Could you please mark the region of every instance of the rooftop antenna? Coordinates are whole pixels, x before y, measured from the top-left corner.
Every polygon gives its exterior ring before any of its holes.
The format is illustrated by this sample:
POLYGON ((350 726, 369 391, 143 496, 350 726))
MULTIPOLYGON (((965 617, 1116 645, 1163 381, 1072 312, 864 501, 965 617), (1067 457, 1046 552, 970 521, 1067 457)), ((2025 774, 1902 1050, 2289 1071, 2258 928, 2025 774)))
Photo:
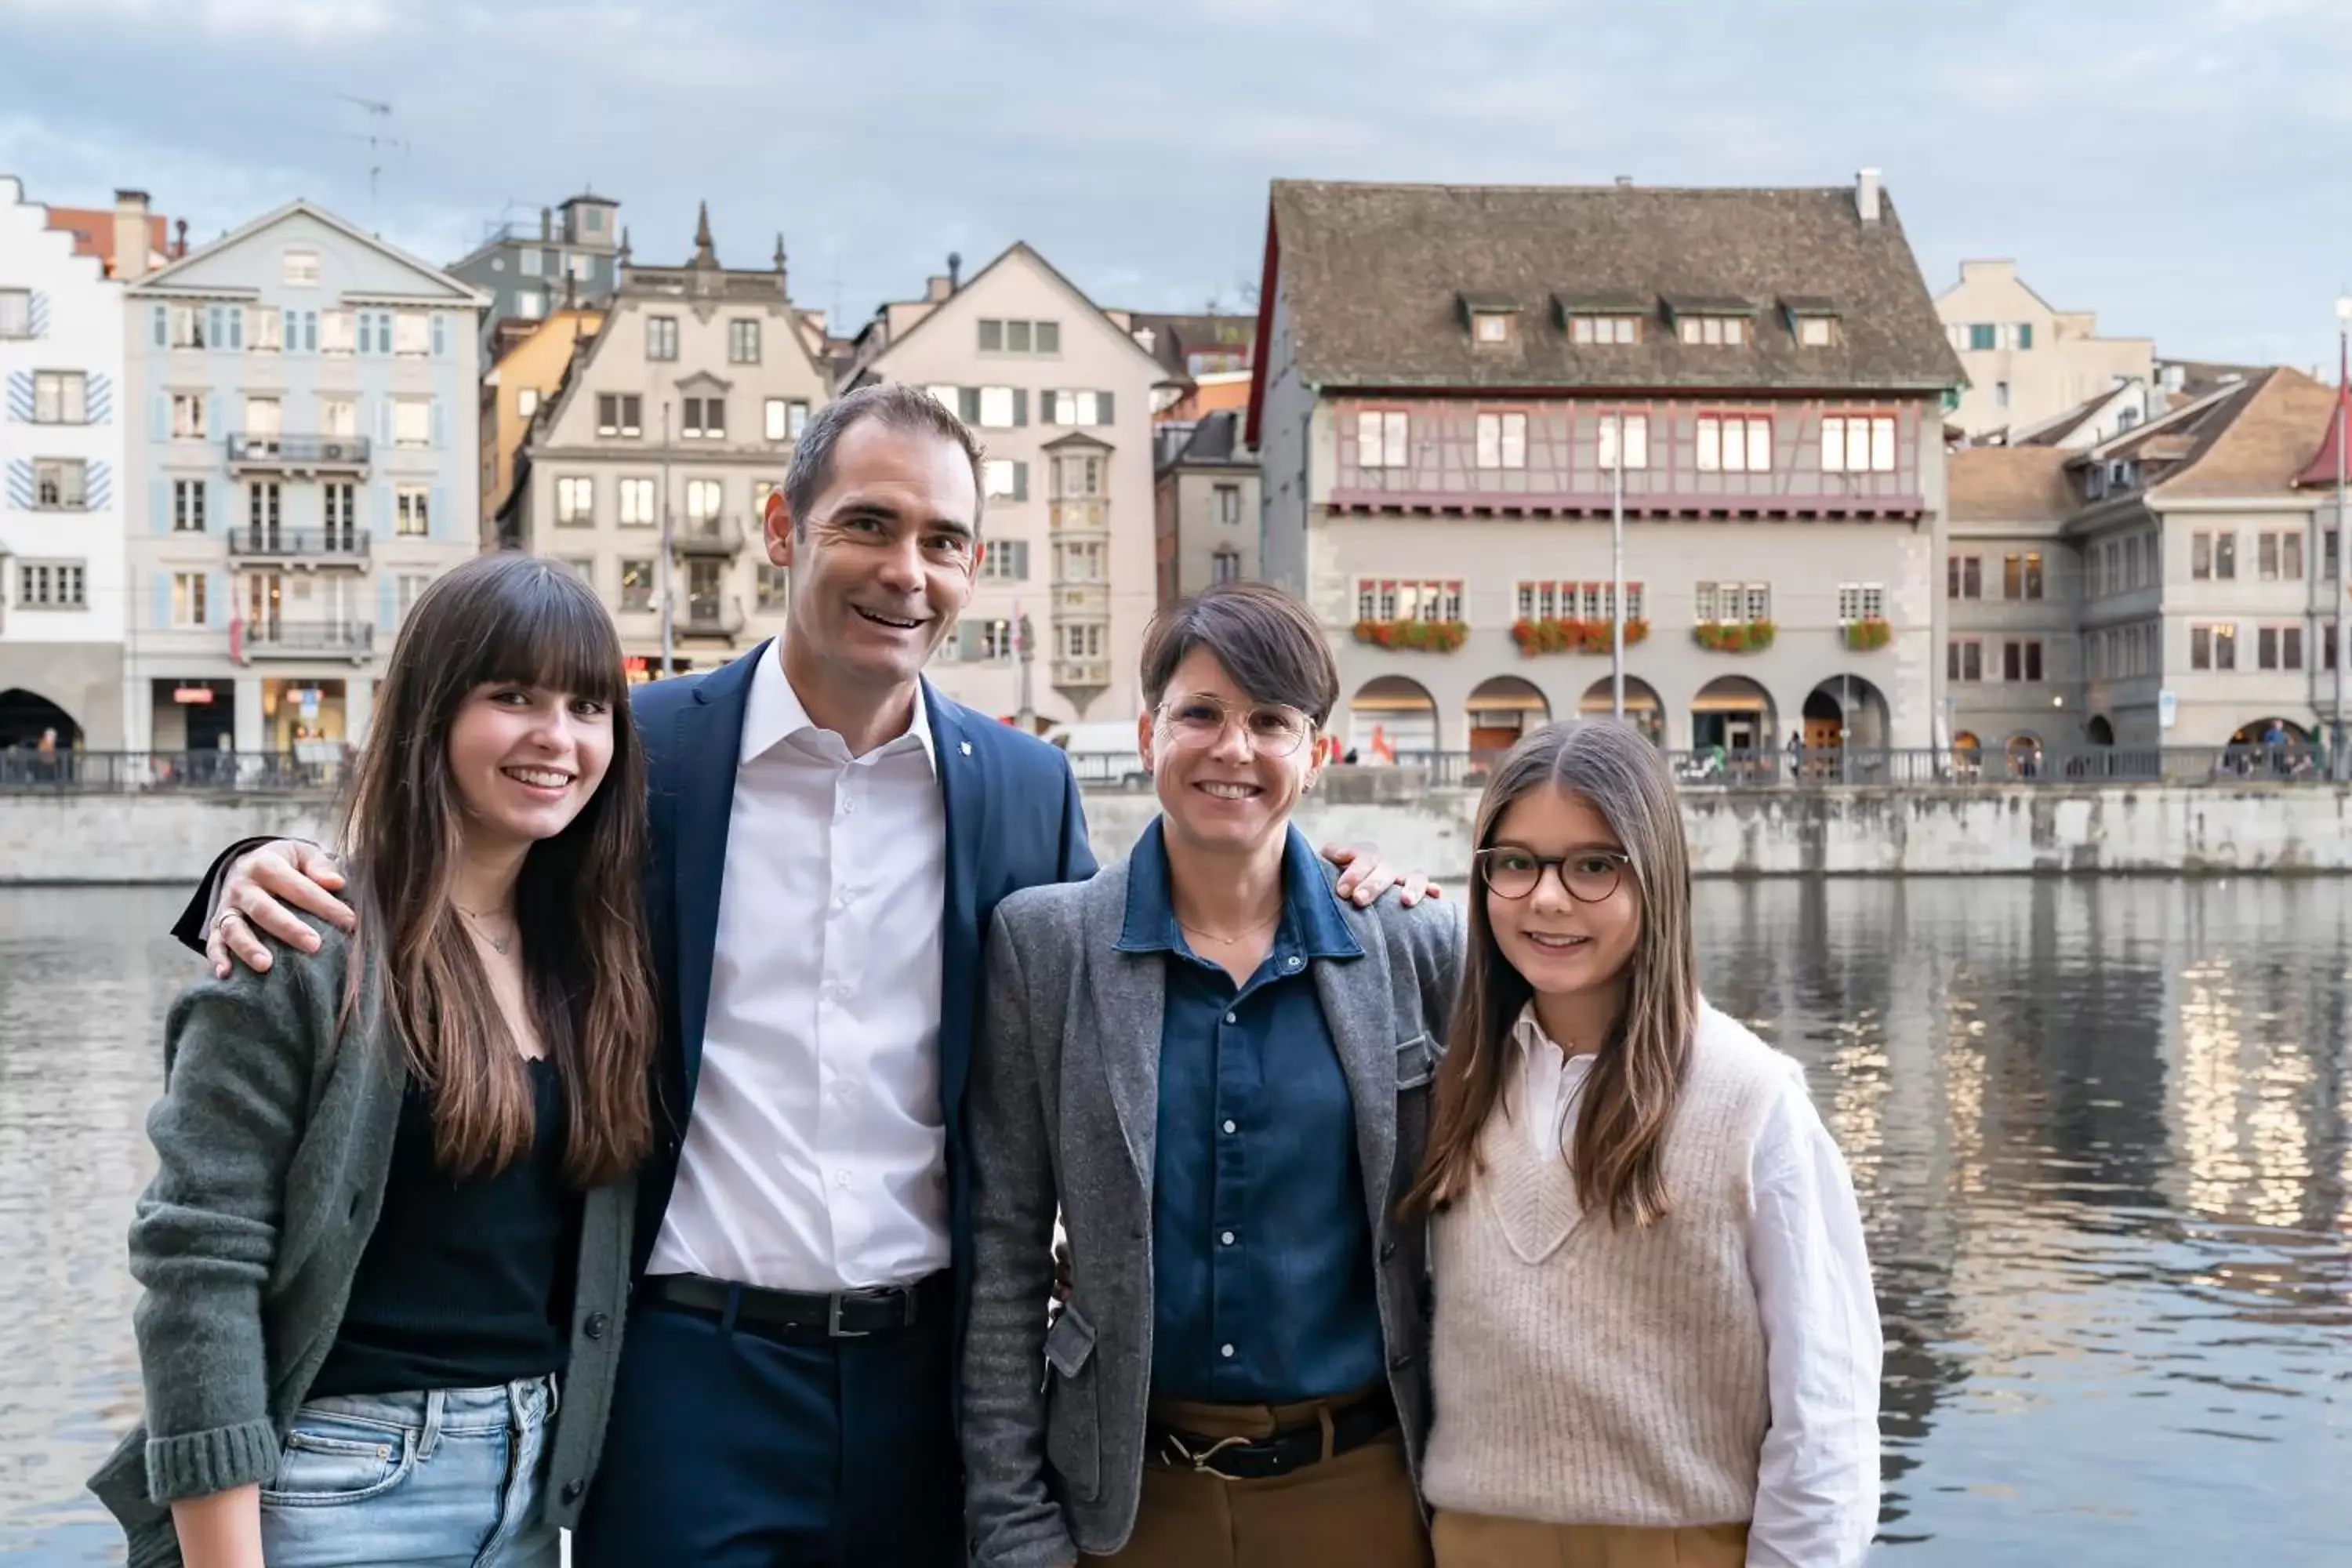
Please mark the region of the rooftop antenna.
POLYGON ((379 177, 383 165, 383 153, 388 149, 395 149, 403 153, 409 151, 408 143, 389 134, 388 126, 394 107, 388 102, 338 93, 336 99, 356 106, 383 128, 369 131, 363 138, 369 143, 371 163, 369 173, 370 224, 373 228, 377 223, 377 199, 379 177))

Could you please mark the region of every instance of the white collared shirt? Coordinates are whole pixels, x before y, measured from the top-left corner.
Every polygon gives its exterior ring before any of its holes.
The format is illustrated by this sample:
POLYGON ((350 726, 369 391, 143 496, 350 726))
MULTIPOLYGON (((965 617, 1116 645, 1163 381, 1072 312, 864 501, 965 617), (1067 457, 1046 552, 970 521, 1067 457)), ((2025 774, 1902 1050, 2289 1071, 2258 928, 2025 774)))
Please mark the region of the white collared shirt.
POLYGON ((647 1269, 817 1293, 911 1283, 950 1265, 949 1200, 939 1058, 946 867, 945 815, 929 718, 919 695, 908 731, 862 757, 852 758, 841 736, 815 726, 782 671, 780 640, 758 664, 748 692, 731 810, 699 1076, 675 1186, 647 1269))
MULTIPOLYGON (((1784 1090, 1764 1118, 1749 1161, 1753 1205, 1746 1252, 1766 1337, 1770 1422, 1764 1443, 1747 1554, 1748 1568, 1837 1568, 1861 1563, 1875 1529, 1879 1506, 1880 1458, 1876 1421, 1883 1342, 1864 1239, 1844 1160, 1811 1101, 1801 1070, 1792 1066, 1784 1090)), ((1529 1004, 1512 1030, 1520 1069, 1508 1083, 1510 1110, 1539 1154, 1560 1157, 1595 1059, 1590 1053, 1568 1057, 1543 1031, 1529 1004)))

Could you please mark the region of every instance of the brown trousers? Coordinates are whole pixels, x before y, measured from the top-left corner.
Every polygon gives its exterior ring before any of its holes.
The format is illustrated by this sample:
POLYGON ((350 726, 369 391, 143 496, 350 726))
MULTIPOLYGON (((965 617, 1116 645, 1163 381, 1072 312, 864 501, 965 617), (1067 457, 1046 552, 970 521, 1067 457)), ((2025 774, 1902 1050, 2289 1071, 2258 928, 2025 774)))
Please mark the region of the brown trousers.
POLYGON ((1441 1510, 1434 1519, 1433 1538, 1437 1568, 1745 1568, 1748 1526, 1737 1523, 1680 1528, 1654 1528, 1559 1524, 1441 1510))
MULTIPOLYGON (((1280 1477, 1235 1480, 1147 1458, 1136 1526, 1126 1546, 1113 1556, 1085 1561, 1136 1568, 1431 1568, 1431 1548, 1416 1503, 1401 1433, 1392 1434, 1280 1477)), ((1223 1405, 1154 1400, 1153 1421, 1215 1439, 1234 1436, 1255 1438, 1315 1420, 1356 1402, 1358 1396, 1284 1405, 1223 1405)))

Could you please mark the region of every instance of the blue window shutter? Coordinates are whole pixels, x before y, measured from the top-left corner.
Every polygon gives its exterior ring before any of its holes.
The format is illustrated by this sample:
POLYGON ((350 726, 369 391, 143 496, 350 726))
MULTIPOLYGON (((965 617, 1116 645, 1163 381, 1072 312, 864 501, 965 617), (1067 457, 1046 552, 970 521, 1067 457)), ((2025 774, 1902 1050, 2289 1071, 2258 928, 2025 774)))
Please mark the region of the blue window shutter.
POLYGON ((397 610, 395 583, 391 577, 382 577, 378 584, 377 630, 388 634, 394 630, 397 610))
POLYGON ((1018 501, 1028 500, 1028 463, 1024 460, 1016 460, 1013 465, 1013 484, 1012 500, 1018 501))
POLYGON ((170 409, 168 394, 157 393, 151 397, 150 439, 158 442, 168 439, 170 432, 170 409))
POLYGON ((231 306, 226 309, 228 334, 227 345, 230 349, 242 352, 243 346, 245 312, 242 306, 231 306))
POLYGON ((207 574, 205 626, 218 627, 226 625, 230 597, 230 581, 227 573, 216 571, 207 574))
POLYGON ((1028 394, 1026 388, 1016 388, 1013 390, 1013 423, 1015 426, 1025 426, 1028 423, 1028 394))
POLYGON ((1109 391, 1097 392, 1097 423, 1104 426, 1114 425, 1114 394, 1109 391))
POLYGON ((171 577, 168 573, 159 572, 154 574, 152 587, 152 625, 157 627, 168 627, 172 620, 171 577))
POLYGON ((7 377, 5 394, 5 410, 8 420, 22 423, 30 422, 36 410, 36 400, 34 376, 30 371, 12 371, 7 377))
POLYGON ((447 352, 447 318, 445 312, 435 312, 431 318, 431 351, 435 358, 446 357, 447 352))
POLYGON ((437 449, 446 446, 445 432, 444 407, 442 401, 436 397, 430 404, 430 423, 431 445, 437 449))
POLYGON ((223 347, 225 331, 222 308, 215 304, 206 307, 205 345, 209 349, 223 347))
POLYGON ((963 423, 970 426, 979 422, 980 389, 976 387, 960 387, 958 391, 959 396, 959 415, 963 423))
POLYGON ((229 510, 235 498, 232 484, 224 479, 206 481, 205 493, 205 532, 228 532, 235 527, 235 521, 229 510))
POLYGON ((394 498, 391 487, 380 483, 371 487, 373 518, 371 531, 377 539, 390 538, 394 531, 394 498))
POLYGON ((173 529, 173 519, 171 511, 172 493, 170 482, 158 478, 151 483, 151 532, 160 535, 169 533, 173 529))
POLYGON ((442 540, 457 538, 456 521, 451 510, 449 493, 446 486, 435 486, 431 491, 428 500, 428 526, 431 537, 442 540))
POLYGON ((247 397, 242 394, 230 394, 226 398, 234 422, 230 426, 213 432, 217 437, 235 433, 242 434, 247 428, 247 397))
POLYGON ((168 310, 165 305, 158 303, 152 307, 152 347, 161 348, 168 347, 168 310))
POLYGON ((111 378, 102 374, 92 373, 87 382, 87 417, 91 424, 106 424, 111 421, 114 387, 111 378))
POLYGON ((302 348, 305 353, 315 353, 318 349, 318 328, 319 313, 314 310, 302 312, 302 348))
POLYGON ((31 458, 16 458, 8 460, 5 472, 6 489, 6 505, 15 510, 30 510, 34 501, 34 471, 31 458))

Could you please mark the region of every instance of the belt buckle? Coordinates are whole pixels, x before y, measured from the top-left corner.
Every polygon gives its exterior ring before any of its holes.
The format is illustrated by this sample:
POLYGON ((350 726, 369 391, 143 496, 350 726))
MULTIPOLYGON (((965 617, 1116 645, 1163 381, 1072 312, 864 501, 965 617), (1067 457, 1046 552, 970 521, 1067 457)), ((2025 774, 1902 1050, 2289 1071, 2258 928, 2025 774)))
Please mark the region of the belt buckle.
POLYGON ((855 1338, 870 1337, 872 1331, 848 1330, 843 1326, 842 1318, 843 1302, 849 1292, 835 1292, 829 1297, 827 1331, 830 1338, 855 1338))
POLYGON ((1210 1474, 1229 1481, 1237 1481, 1245 1479, 1219 1469, 1211 1462, 1217 1455, 1228 1447, 1245 1445, 1251 1440, 1239 1436, 1232 1436, 1215 1442, 1196 1454, 1186 1449, 1181 1438, 1171 1431, 1164 1436, 1165 1446, 1195 1472, 1210 1474))

